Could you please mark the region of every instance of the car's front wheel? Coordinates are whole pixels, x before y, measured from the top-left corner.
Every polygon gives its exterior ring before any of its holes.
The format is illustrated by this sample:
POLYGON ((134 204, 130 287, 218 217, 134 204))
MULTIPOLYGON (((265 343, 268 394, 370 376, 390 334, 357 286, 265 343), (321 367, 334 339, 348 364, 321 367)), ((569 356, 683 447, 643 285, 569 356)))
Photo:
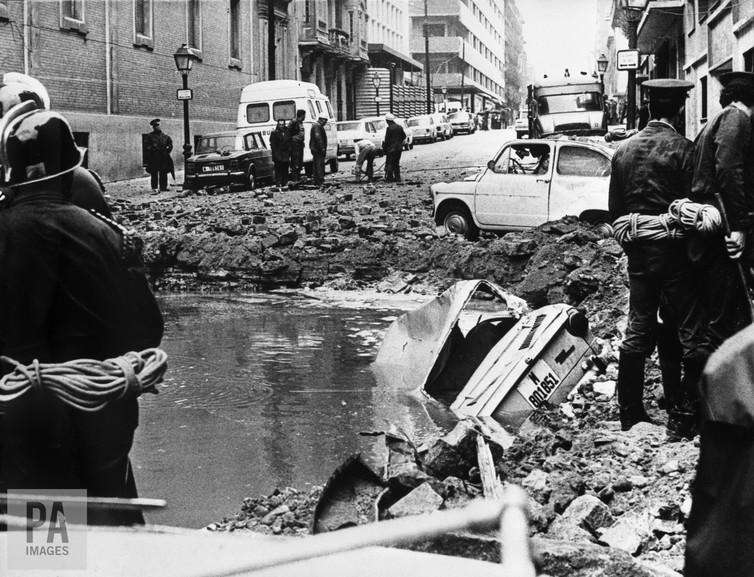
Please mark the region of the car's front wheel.
POLYGON ((438 215, 438 219, 449 233, 461 235, 470 240, 476 240, 479 235, 479 229, 475 224, 467 207, 460 204, 453 204, 442 209, 442 213, 438 215))

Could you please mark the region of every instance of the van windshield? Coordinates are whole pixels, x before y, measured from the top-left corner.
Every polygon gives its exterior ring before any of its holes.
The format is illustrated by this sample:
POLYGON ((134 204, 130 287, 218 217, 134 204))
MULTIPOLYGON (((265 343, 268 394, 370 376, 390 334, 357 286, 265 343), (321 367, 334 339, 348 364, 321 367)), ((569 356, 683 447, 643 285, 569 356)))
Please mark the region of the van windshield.
POLYGON ((294 101, 282 101, 273 103, 273 118, 275 121, 282 120, 292 120, 296 114, 296 106, 294 101))
POLYGON ((593 111, 601 111, 599 92, 585 92, 578 94, 560 94, 545 96, 541 96, 537 99, 538 107, 538 112, 540 115, 572 112, 593 111))
POLYGON ((417 118, 409 119, 407 122, 408 126, 425 126, 429 124, 429 120, 426 116, 422 118, 417 118))
POLYGON ((246 114, 247 122, 251 124, 269 122, 270 118, 269 103, 256 103, 247 105, 246 114))

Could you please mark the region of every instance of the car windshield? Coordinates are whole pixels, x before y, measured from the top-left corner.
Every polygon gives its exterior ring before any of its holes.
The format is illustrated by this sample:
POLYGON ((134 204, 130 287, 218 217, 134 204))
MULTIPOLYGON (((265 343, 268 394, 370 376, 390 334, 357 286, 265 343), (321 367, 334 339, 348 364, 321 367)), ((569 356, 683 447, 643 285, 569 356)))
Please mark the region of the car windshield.
POLYGON ((380 130, 385 128, 386 126, 386 121, 383 119, 376 119, 371 122, 376 130, 380 130))
POLYGON ((202 138, 197 148, 197 154, 204 154, 218 152, 227 152, 235 150, 236 139, 235 135, 225 135, 221 136, 210 136, 202 138))
POLYGON ((460 121, 464 122, 468 120, 470 116, 469 115, 468 113, 464 112, 457 112, 449 114, 449 119, 452 121, 460 121))
POLYGON ((360 122, 339 122, 335 125, 338 131, 346 131, 351 130, 355 131, 360 129, 360 122))
POLYGON ((599 94, 596 92, 585 92, 578 94, 561 94, 546 96, 542 96, 537 99, 539 115, 587 111, 601 111, 599 94))
POLYGON ((422 118, 417 118, 409 119, 408 121, 408 125, 411 126, 425 126, 429 124, 429 120, 426 116, 422 118))

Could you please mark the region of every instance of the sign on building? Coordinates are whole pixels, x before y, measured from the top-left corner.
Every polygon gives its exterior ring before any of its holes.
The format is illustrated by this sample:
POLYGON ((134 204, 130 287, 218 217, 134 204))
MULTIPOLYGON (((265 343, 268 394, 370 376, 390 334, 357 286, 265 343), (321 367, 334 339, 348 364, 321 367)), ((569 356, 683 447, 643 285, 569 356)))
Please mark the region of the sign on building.
POLYGON ((622 50, 617 51, 617 56, 616 60, 617 66, 617 70, 635 70, 639 68, 639 51, 634 49, 622 50))

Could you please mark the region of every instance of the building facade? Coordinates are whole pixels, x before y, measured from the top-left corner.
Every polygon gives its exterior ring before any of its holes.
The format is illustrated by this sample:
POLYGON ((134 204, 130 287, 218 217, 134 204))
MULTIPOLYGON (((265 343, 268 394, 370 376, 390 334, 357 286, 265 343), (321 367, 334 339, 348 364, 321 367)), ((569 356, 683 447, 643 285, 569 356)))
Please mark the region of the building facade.
POLYGON ((515 120, 517 111, 526 100, 526 77, 527 61, 525 47, 525 42, 523 37, 521 16, 515 0, 506 0, 505 6, 505 104, 507 119, 509 124, 515 120))
MULTIPOLYGON (((190 109, 192 135, 234 128, 240 90, 245 85, 264 77, 265 62, 260 56, 259 16, 255 0, 71 0, 60 2, 40 0, 0 1, 0 50, 2 54, 2 72, 14 71, 26 73, 40 80, 49 90, 53 108, 62 111, 70 120, 79 142, 89 147, 89 165, 109 180, 143 175, 141 134, 150 130, 148 121, 155 116, 162 119, 163 130, 173 138, 175 165, 182 166, 183 104, 176 99, 176 90, 183 85, 172 55, 184 42, 193 47, 199 57, 188 77, 193 94, 190 109)), ((289 2, 277 2, 282 16, 289 2)), ((283 67, 287 48, 282 47, 280 56, 283 67)))
POLYGON ((429 74, 434 100, 439 108, 445 100, 458 100, 471 111, 502 107, 505 100, 505 56, 506 2, 494 0, 410 0, 410 50, 412 58, 423 62, 425 53, 425 25, 429 43, 429 70, 425 70, 425 74, 429 74), (427 15, 425 24, 425 7, 427 15))

